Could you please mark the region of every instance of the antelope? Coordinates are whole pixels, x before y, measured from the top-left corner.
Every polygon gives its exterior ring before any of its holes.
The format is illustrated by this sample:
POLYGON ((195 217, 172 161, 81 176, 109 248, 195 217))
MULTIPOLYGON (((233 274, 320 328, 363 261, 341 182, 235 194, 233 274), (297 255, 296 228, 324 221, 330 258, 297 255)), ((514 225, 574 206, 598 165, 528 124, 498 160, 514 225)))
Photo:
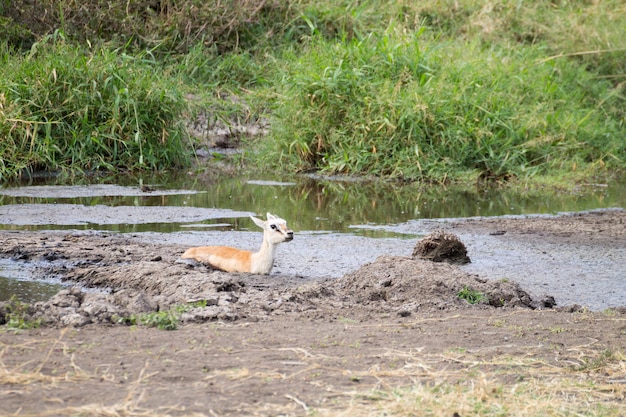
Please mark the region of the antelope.
POLYGON ((227 272, 246 272, 250 273, 268 275, 272 269, 274 260, 276 247, 279 243, 291 241, 293 238, 293 231, 288 228, 285 220, 273 215, 268 212, 266 221, 250 216, 254 223, 263 229, 263 241, 260 250, 256 253, 231 247, 223 246, 210 246, 194 247, 189 249, 183 253, 182 258, 192 259, 205 264, 213 268, 227 272))

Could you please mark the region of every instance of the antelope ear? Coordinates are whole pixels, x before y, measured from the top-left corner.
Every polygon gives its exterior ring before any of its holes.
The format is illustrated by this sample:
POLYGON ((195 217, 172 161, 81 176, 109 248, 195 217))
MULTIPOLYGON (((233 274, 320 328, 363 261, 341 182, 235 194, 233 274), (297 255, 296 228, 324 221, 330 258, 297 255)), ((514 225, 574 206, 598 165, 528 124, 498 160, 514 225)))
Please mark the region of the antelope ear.
POLYGON ((268 212, 266 214, 268 220, 273 220, 277 219, 277 217, 268 212))
POLYGON ((255 224, 261 228, 264 228, 265 222, 255 217, 251 216, 250 217, 254 222, 255 224))

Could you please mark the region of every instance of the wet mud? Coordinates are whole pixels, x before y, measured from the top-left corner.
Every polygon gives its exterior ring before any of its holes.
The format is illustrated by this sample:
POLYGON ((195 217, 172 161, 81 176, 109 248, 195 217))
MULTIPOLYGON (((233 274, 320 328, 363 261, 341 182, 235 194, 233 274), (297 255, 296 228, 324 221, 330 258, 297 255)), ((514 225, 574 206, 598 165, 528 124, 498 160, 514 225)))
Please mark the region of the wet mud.
MULTIPOLYGON (((228 274, 178 262, 185 248, 211 240, 253 248, 261 241, 259 232, 118 233, 78 231, 0 231, 0 258, 27 267, 41 279, 53 277, 70 285, 46 301, 33 303, 19 313, 31 320, 41 320, 42 327, 16 332, 0 326, 0 415, 161 415, 182 416, 215 415, 252 415, 267 416, 344 415, 347 409, 366 416, 381 405, 381 392, 407 392, 412 387, 437 387, 446 380, 455 392, 486 383, 479 405, 531 384, 559 385, 546 407, 559 395, 569 402, 582 391, 574 384, 584 382, 592 401, 600 402, 621 416, 625 398, 623 364, 626 311, 618 296, 606 296, 613 309, 598 311, 527 290, 535 275, 549 268, 554 278, 546 289, 578 298, 569 286, 561 291, 557 283, 565 282, 574 266, 586 274, 597 274, 589 285, 596 285, 603 274, 622 273, 626 215, 622 209, 563 216, 425 221, 389 226, 407 234, 446 230, 465 242, 471 262, 462 266, 411 257, 419 239, 376 239, 329 233, 297 233, 294 241, 280 246, 272 275, 228 274), (132 318, 167 311, 176 313, 177 331, 152 329, 132 318), (535 258, 549 255, 559 261, 538 270, 535 258), (591 257, 606 267, 597 273, 581 260, 591 257), (509 279, 517 269, 521 280, 509 279)), ((447 414, 470 415, 473 409, 452 399, 447 414)), ((0 317, 7 319, 11 304, 1 303, 0 317)), ((625 282, 612 280, 613 289, 625 282)))
MULTIPOLYGON (((17 262, 35 265, 36 275, 44 279, 54 278, 70 285, 48 300, 32 304, 29 309, 30 318, 52 326, 83 326, 89 324, 123 324, 140 314, 169 310, 179 305, 187 305, 181 317, 182 322, 198 322, 220 320, 264 320, 274 316, 290 314, 317 316, 343 310, 365 314, 384 313, 404 317, 429 311, 487 308, 556 308, 577 309, 588 306, 580 302, 562 302, 552 286, 540 295, 527 290, 523 284, 503 273, 501 268, 494 278, 471 269, 481 258, 480 251, 473 252, 471 264, 459 266, 398 254, 400 246, 407 252, 432 245, 433 237, 441 236, 442 225, 460 235, 491 237, 502 247, 516 243, 521 247, 531 245, 545 249, 547 244, 564 245, 567 250, 577 247, 575 254, 601 252, 616 274, 623 273, 624 227, 625 213, 622 209, 574 215, 521 219, 468 219, 430 225, 437 232, 421 240, 373 240, 378 246, 363 246, 361 256, 346 255, 345 251, 357 252, 355 239, 361 242, 365 239, 353 236, 315 235, 302 236, 303 244, 287 243, 279 248, 275 271, 272 275, 230 274, 181 261, 180 256, 188 246, 193 246, 190 236, 206 238, 206 233, 156 234, 126 234, 95 232, 48 232, 0 231, 0 256, 17 262), (345 265, 337 267, 332 258, 317 250, 313 241, 334 239, 334 244, 325 246, 327 250, 351 260, 345 265), (479 300, 472 304, 458 295, 463 292, 480 293, 479 300), (300 251, 301 259, 293 255, 300 251)), ((619 307, 622 280, 613 284, 618 295, 614 307, 619 307)), ((526 259, 526 275, 532 270, 535 259, 526 259)), ((245 238, 260 239, 260 233, 244 232, 245 238)), ((475 237, 469 246, 470 250, 480 240, 475 237)), ((458 256, 458 246, 451 246, 453 254, 458 256)), ((504 263, 512 261, 505 257, 497 260, 504 263)))

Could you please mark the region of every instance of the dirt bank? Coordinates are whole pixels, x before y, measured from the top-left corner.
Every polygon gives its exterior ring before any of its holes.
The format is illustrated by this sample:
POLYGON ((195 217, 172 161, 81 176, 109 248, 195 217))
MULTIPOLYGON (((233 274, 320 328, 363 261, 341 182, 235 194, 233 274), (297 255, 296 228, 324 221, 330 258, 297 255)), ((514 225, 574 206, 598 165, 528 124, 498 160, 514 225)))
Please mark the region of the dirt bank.
POLYGON ((442 228, 459 236, 468 248, 472 263, 464 266, 463 270, 491 279, 509 279, 518 283, 533 296, 538 297, 549 294, 555 297, 559 305, 580 304, 599 311, 607 308, 626 305, 626 280, 623 275, 626 262, 626 210, 614 209, 574 213, 566 213, 554 216, 537 215, 458 219, 420 220, 389 227, 388 230, 405 233, 422 233, 442 228))
MULTIPOLYGON (((428 387, 421 397, 424 402, 430 388, 446 384, 476 395, 477 403, 457 401, 466 394, 453 396, 438 415, 474 415, 477 404, 498 404, 516 416, 516 399, 504 393, 544 386, 550 398, 536 413, 549 413, 554 403, 578 413, 597 401, 614 416, 622 415, 626 381, 623 353, 626 347, 626 307, 596 313, 575 305, 551 307, 551 299, 534 297, 512 279, 490 279, 457 266, 389 254, 339 277, 310 277, 282 272, 269 276, 221 273, 177 262, 186 245, 151 241, 142 236, 107 233, 1 231, 0 254, 21 263, 42 260, 38 273, 95 288, 99 291, 64 290, 48 301, 36 304, 21 313, 30 320, 40 320, 45 327, 13 333, 4 326, 0 332, 0 414, 33 415, 275 415, 335 414, 351 408, 357 416, 375 407, 398 404, 391 392, 418 386, 428 387), (170 332, 148 327, 137 318, 168 310, 178 322, 178 330, 170 332), (483 295, 475 305, 457 295, 467 289, 483 295), (584 380, 587 387, 585 400, 580 404, 570 398, 583 395, 576 385, 584 380), (548 392, 554 378, 567 379, 564 389, 548 392), (484 386, 484 391, 474 392, 476 386, 484 386)), ((529 245, 536 241, 601 248, 611 257, 611 248, 624 249, 626 216, 623 209, 549 218, 474 219, 444 223, 446 229, 458 234, 498 236, 529 245)), ((2 317, 12 312, 5 302, 2 317)), ((522 400, 543 395, 534 391, 522 400)), ((441 222, 432 222, 431 229, 441 228, 441 222)))
MULTIPOLYGON (((213 320, 240 320, 258 321, 281 315, 294 315, 312 317, 340 314, 345 309, 353 314, 394 313, 403 316, 436 310, 450 310, 485 307, 511 308, 515 307, 538 308, 543 306, 542 300, 533 300, 518 284, 505 280, 486 280, 451 265, 399 256, 382 256, 344 277, 311 279, 305 276, 278 274, 268 276, 245 274, 232 274, 210 270, 203 266, 182 262, 179 258, 186 247, 142 242, 124 235, 82 232, 63 233, 55 232, 9 232, 0 234, 2 253, 19 262, 39 261, 36 273, 43 277, 55 277, 81 286, 62 290, 48 301, 36 303, 28 309, 28 320, 40 320, 44 325, 81 326, 94 323, 107 324, 122 323, 140 314, 170 310, 182 304, 188 306, 181 318, 183 322, 201 322, 213 320), (478 306, 470 304, 456 296, 463 288, 485 294, 478 306)), ((10 303, 0 304, 0 320, 10 312, 10 303)))

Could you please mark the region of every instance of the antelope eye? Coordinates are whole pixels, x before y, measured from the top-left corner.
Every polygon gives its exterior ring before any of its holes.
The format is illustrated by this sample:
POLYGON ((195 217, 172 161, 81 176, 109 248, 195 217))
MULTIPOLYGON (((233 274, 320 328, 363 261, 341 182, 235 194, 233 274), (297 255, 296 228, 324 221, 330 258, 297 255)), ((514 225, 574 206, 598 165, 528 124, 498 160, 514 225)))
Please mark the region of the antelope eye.
POLYGON ((272 224, 271 227, 271 229, 276 230, 277 230, 277 226, 274 224, 272 224))

